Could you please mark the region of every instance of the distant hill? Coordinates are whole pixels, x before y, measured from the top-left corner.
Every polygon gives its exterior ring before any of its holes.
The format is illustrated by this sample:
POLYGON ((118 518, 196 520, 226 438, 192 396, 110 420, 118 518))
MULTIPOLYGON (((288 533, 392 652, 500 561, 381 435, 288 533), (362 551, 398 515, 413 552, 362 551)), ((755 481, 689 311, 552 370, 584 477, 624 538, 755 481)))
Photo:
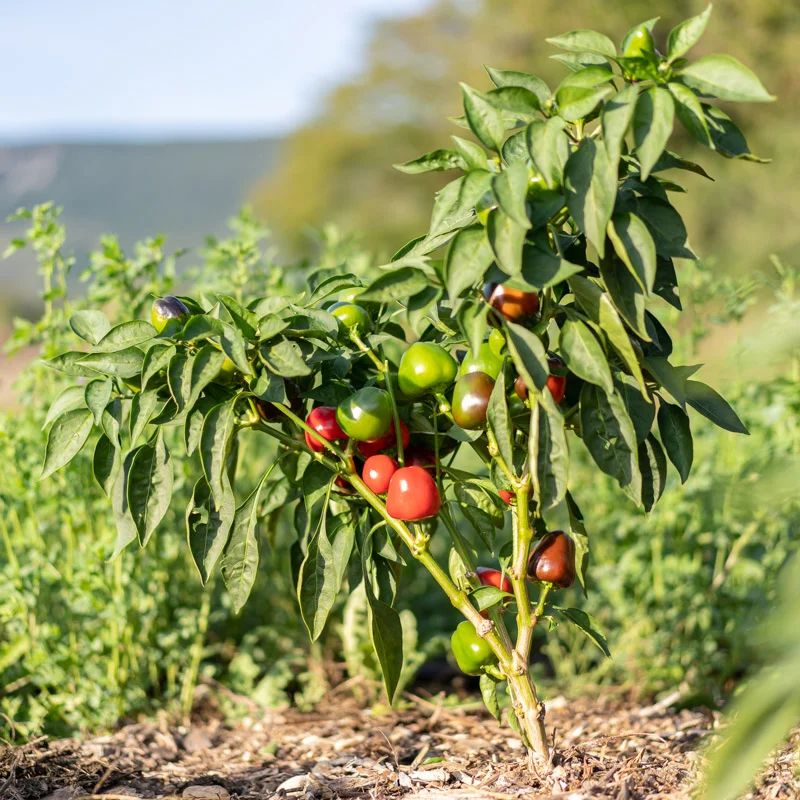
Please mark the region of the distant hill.
MULTIPOLYGON (((143 237, 163 233, 168 235, 170 248, 202 246, 204 236, 225 234, 227 219, 245 202, 252 187, 272 169, 276 161, 279 139, 261 139, 248 141, 179 142, 155 144, 62 144, 0 147, 0 219, 4 219, 18 208, 50 200, 64 207, 63 220, 67 228, 68 246, 79 259, 75 272, 82 268, 81 258, 96 245, 101 234, 117 233, 124 249, 143 237)), ((35 308, 39 282, 31 256, 23 251, 0 263, 0 293, 6 313, 20 314, 35 308)), ((0 225, 0 249, 4 249, 12 236, 12 226, 4 223, 0 225)))

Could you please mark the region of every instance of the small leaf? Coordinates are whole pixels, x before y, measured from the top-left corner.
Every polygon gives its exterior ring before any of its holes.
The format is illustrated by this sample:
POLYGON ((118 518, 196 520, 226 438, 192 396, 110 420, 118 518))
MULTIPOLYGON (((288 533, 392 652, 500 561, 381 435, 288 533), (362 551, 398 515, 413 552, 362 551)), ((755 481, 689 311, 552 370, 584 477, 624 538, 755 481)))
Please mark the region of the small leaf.
POLYGON ((750 435, 748 431, 729 404, 713 389, 704 383, 697 381, 687 380, 685 384, 686 402, 697 411, 719 427, 732 432, 750 435))
POLYGON ((635 215, 628 213, 614 214, 609 224, 608 233, 617 254, 629 270, 646 294, 652 294, 657 268, 655 244, 646 225, 635 215))
POLYGON ((540 339, 532 332, 521 325, 505 320, 504 326, 508 348, 518 373, 522 376, 526 385, 531 392, 540 392, 545 388, 549 373, 546 351, 540 339))
POLYGON ((664 258, 687 258, 694 259, 696 255, 687 247, 687 231, 680 214, 666 201, 658 197, 637 197, 636 206, 636 215, 642 219, 648 228, 655 244, 658 255, 664 258))
POLYGON ((636 154, 640 162, 642 180, 646 180, 664 150, 673 128, 675 111, 674 101, 670 92, 658 85, 643 91, 638 98, 634 115, 633 126, 636 154))
POLYGON ((451 136, 453 141, 466 170, 489 170, 489 163, 487 155, 484 149, 479 145, 475 143, 456 136, 451 136))
POLYGON ((670 460, 675 467, 683 484, 688 478, 693 460, 693 442, 689 417, 682 409, 661 399, 659 406, 658 417, 659 434, 663 445, 670 460))
POLYGON ((137 532, 128 503, 127 495, 128 477, 136 450, 127 453, 123 460, 111 493, 111 504, 117 529, 117 535, 113 552, 109 560, 114 561, 129 544, 137 539, 137 532))
POLYGON ((97 353, 109 353, 123 350, 148 341, 157 335, 156 329, 148 322, 140 320, 132 320, 116 326, 108 331, 92 350, 97 353))
POLYGON ((585 231, 587 238, 602 257, 605 251, 606 228, 614 207, 617 188, 616 172, 612 170, 604 144, 591 139, 584 139, 574 153, 570 156, 565 169, 565 184, 567 203, 570 213, 581 228, 585 231))
POLYGON ((129 421, 131 436, 131 445, 135 446, 153 416, 155 411, 159 404, 160 400, 157 389, 152 389, 143 391, 134 396, 132 403, 129 421))
POLYGON ((107 497, 111 497, 114 484, 122 464, 119 450, 105 434, 101 434, 96 444, 93 456, 93 475, 107 497))
POLYGON ((195 565, 200 575, 203 586, 207 583, 219 558, 226 546, 234 520, 235 508, 234 496, 226 471, 223 475, 223 501, 216 509, 212 498, 210 488, 205 478, 201 477, 196 483, 185 516, 189 548, 195 565))
POLYGON ((141 372, 144 356, 142 351, 136 347, 132 347, 109 353, 92 353, 85 355, 77 362, 77 366, 86 367, 100 373, 124 379, 138 376, 141 372))
POLYGON ((622 150, 622 146, 626 135, 632 123, 639 91, 639 86, 632 84, 608 99, 603 108, 601 117, 603 136, 606 146, 610 163, 614 166, 615 172, 622 150))
POLYGON ((444 149, 438 149, 406 162, 392 165, 399 171, 408 174, 416 174, 434 171, 439 171, 465 168, 464 160, 459 154, 452 150, 444 149))
POLYGON ((547 42, 568 52, 583 53, 594 53, 612 58, 617 55, 614 43, 609 37, 595 31, 582 29, 571 31, 559 36, 547 38, 547 42))
POLYGON ((85 388, 85 401, 86 405, 92 412, 94 419, 94 424, 100 427, 102 420, 102 414, 111 399, 111 395, 114 387, 112 379, 97 379, 89 382, 85 388))
POLYGON ((560 352, 569 370, 580 378, 601 387, 608 393, 612 393, 614 389, 613 381, 606 357, 601 345, 588 327, 577 319, 567 319, 561 329, 559 342, 560 352))
POLYGON ((536 399, 531 416, 530 434, 528 442, 529 454, 529 466, 533 482, 534 493, 539 499, 541 509, 545 511, 558 505, 566 496, 569 473, 569 453, 563 415, 549 392, 542 392, 536 399))
POLYGON ((501 719, 502 714, 497 695, 497 680, 484 672, 480 675, 479 682, 482 697, 484 704, 489 712, 499 723, 501 719))
POLYGON ((769 163, 769 159, 765 159, 752 154, 743 133, 729 117, 722 110, 703 103, 703 111, 706 119, 711 140, 716 151, 726 158, 735 158, 760 163, 769 163))
POLYGON ((452 302, 458 298, 462 292, 482 280, 484 274, 494 260, 493 252, 482 226, 474 225, 463 229, 456 234, 448 249, 444 265, 444 273, 448 294, 452 302))
POLYGON ((675 102, 675 111, 683 127, 699 141, 710 148, 715 149, 703 109, 702 105, 693 91, 680 83, 670 82, 667 87, 675 102))
POLYGON ((668 39, 668 60, 672 62, 683 56, 694 46, 704 33, 712 10, 712 6, 710 3, 701 14, 686 20, 677 25, 670 31, 668 39))
POLYGON ((537 169, 544 179, 548 187, 552 189, 560 186, 563 182, 564 169, 570 156, 569 140, 565 131, 565 121, 559 117, 553 117, 544 122, 538 121, 528 124, 526 136, 529 153, 537 169))
POLYGON ((489 149, 500 152, 505 134, 505 124, 501 113, 491 102, 487 96, 462 83, 461 85, 464 108, 469 125, 472 131, 482 144, 489 149))
POLYGON ((96 310, 82 310, 74 313, 70 318, 69 323, 70 327, 76 335, 93 345, 97 344, 110 329, 111 325, 107 317, 102 311, 96 310))
POLYGON ((93 427, 93 421, 92 412, 87 409, 74 409, 63 414, 56 419, 48 434, 44 462, 40 479, 43 480, 67 464, 78 454, 85 444, 93 427))
POLYGON ((527 122, 538 118, 537 113, 540 109, 540 103, 536 94, 526 88, 507 86, 490 90, 485 96, 487 100, 505 115, 527 122))
POLYGON ((251 311, 242 307, 236 299, 230 296, 223 294, 219 294, 218 297, 220 302, 228 312, 235 325, 245 338, 251 341, 256 341, 256 330, 258 326, 258 317, 251 311))
POLYGON ((557 611, 571 623, 580 629, 601 651, 606 657, 611 658, 606 639, 599 629, 599 626, 595 618, 581 609, 556 607, 552 607, 557 611))
POLYGON ((69 386, 54 400, 48 411, 42 426, 43 430, 47 428, 53 420, 65 413, 74 409, 85 407, 85 386, 69 386))
POLYGON ((152 534, 166 513, 172 496, 173 474, 171 459, 163 437, 163 430, 159 429, 154 444, 147 444, 140 447, 135 451, 131 465, 127 483, 127 496, 128 504, 142 547, 146 546, 152 534))
POLYGON ((531 224, 526 213, 526 205, 529 175, 527 165, 519 162, 509 166, 500 174, 495 177, 492 182, 493 192, 501 209, 515 222, 526 228, 530 228, 531 224))
POLYGON ((588 117, 602 101, 614 93, 614 86, 603 86, 595 88, 588 88, 577 86, 563 86, 557 90, 556 97, 558 108, 558 113, 565 121, 572 122, 588 117))
POLYGON ((141 378, 141 390, 145 391, 148 387, 152 379, 161 371, 166 369, 169 365, 170 361, 177 351, 174 345, 158 344, 150 348, 145 354, 142 365, 141 378))
POLYGON ((303 354, 297 342, 287 339, 283 339, 265 352, 262 348, 262 353, 267 367, 280 376, 288 378, 309 375, 312 371, 304 359, 303 354))
POLYGON ((775 100, 775 96, 768 93, 756 75, 731 55, 716 54, 702 57, 681 70, 680 74, 685 84, 700 92, 723 100, 749 102, 770 102, 775 100))

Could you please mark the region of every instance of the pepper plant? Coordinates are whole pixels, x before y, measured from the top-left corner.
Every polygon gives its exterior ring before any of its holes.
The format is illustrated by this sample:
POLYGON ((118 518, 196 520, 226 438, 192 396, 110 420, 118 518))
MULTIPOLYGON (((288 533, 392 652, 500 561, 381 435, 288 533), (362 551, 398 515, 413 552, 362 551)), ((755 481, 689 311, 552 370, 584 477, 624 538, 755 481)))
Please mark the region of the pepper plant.
POLYGON ((453 634, 453 653, 465 673, 477 674, 488 709, 500 719, 497 685, 504 682, 511 701, 508 721, 520 734, 539 769, 550 763, 544 711, 529 668, 534 629, 541 623, 576 625, 606 652, 605 640, 588 614, 553 601, 576 577, 584 588, 589 536, 569 482, 569 450, 585 446, 600 471, 612 476, 629 499, 648 513, 665 490, 668 459, 684 482, 693 464, 689 406, 729 432, 748 432, 723 397, 694 377, 699 367, 671 363, 671 338, 656 315, 660 302, 681 308, 673 259, 694 259, 684 223, 669 195, 685 191, 671 176, 678 170, 709 177, 702 167, 667 149, 676 118, 690 135, 725 157, 756 161, 735 123, 711 100, 768 101, 773 99, 750 71, 730 56, 709 55, 691 63, 684 57, 706 27, 710 9, 670 31, 665 55, 655 50, 652 20, 631 30, 620 49, 604 34, 579 29, 549 40, 570 72, 553 91, 534 74, 488 69, 496 88, 484 92, 463 85, 464 115, 452 121, 475 138, 453 137, 454 149, 439 149, 398 167, 408 173, 450 169, 464 173, 437 193, 429 231, 408 243, 368 281, 337 268, 308 273, 303 293, 279 291, 252 298, 220 294, 155 299, 151 320, 134 319, 112 328, 101 310, 77 312, 70 323, 85 345, 48 361, 51 366, 83 380, 55 400, 42 477, 66 465, 92 437, 95 476, 116 510, 119 552, 133 542, 147 547, 170 503, 175 466, 197 479, 185 516, 189 546, 203 583, 219 569, 237 609, 245 603, 255 578, 259 554, 258 524, 267 512, 293 508, 297 537, 291 553, 300 610, 312 640, 319 636, 342 586, 367 593, 372 640, 391 699, 402 668, 402 627, 394 606, 406 557, 417 558, 465 619, 453 634), (253 491, 243 497, 235 482, 240 440, 258 431, 278 442, 253 491), (429 546, 432 536, 448 537, 449 564, 438 563, 429 546), (480 540, 497 555, 496 565, 477 565, 474 548, 480 540), (511 543, 494 551, 495 536, 511 517, 511 543))

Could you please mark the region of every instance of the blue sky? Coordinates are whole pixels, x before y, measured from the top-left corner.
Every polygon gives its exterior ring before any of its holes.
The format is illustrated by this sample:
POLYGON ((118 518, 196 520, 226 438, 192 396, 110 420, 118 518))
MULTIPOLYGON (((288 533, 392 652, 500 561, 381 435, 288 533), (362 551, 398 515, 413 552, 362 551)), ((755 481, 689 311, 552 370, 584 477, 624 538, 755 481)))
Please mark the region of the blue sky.
POLYGON ((326 90, 360 70, 372 22, 383 17, 414 14, 430 4, 430 0, 165 0, 23 0, 0 0, 2 43, 0 47, 0 141, 168 138, 282 133, 314 115, 326 90))

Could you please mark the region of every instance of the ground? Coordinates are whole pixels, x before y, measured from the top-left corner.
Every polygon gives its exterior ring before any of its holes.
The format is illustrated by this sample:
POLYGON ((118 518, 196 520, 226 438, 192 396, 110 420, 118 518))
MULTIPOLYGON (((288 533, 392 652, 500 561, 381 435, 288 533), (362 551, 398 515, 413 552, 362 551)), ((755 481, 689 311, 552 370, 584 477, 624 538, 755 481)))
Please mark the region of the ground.
MULTIPOLYGON (((551 778, 541 779, 530 771, 520 742, 508 727, 501 727, 474 703, 456 709, 444 705, 441 697, 409 697, 408 709, 379 715, 333 697, 315 714, 290 712, 255 714, 231 726, 204 715, 188 726, 170 727, 166 721, 129 724, 110 735, 92 739, 49 741, 43 738, 18 747, 0 748, 0 798, 63 800, 96 794, 105 800, 175 796, 205 800, 288 798, 336 800, 340 798, 468 799, 557 798, 564 800, 690 799, 707 742, 713 741, 719 722, 718 714, 704 710, 672 711, 666 703, 645 707, 611 694, 573 699, 555 698, 548 705, 548 730, 554 733, 557 753, 551 778)), ((799 731, 790 745, 770 760, 751 797, 767 800, 800 798, 798 773, 799 731)))

